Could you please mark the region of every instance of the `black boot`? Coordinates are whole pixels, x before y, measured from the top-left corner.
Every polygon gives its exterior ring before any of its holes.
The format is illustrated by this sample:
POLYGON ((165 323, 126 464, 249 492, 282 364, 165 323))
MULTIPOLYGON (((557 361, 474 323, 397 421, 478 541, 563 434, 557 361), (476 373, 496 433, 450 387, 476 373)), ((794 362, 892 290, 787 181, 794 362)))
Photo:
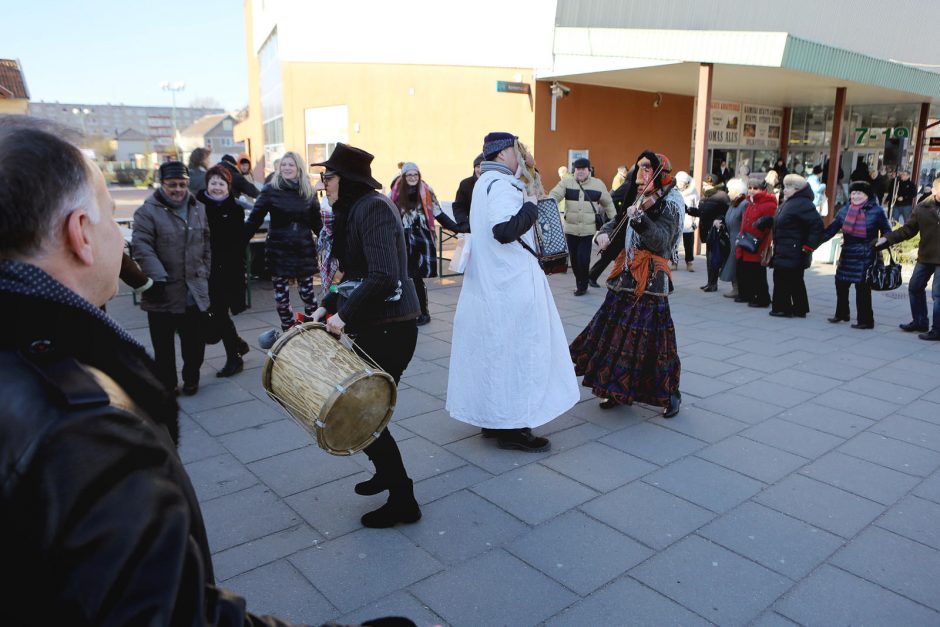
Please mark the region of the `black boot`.
POLYGON ((365 514, 361 518, 362 526, 369 528, 388 528, 400 523, 407 524, 417 522, 421 517, 421 512, 413 493, 413 482, 409 478, 395 486, 389 486, 389 500, 381 507, 365 514))
POLYGON ((377 474, 368 480, 356 484, 354 490, 358 495, 369 496, 379 494, 379 493, 389 489, 387 481, 377 474))
POLYGON ((221 370, 217 372, 216 376, 220 378, 229 377, 234 375, 242 371, 244 363, 240 356, 236 355, 227 358, 227 361, 221 370))

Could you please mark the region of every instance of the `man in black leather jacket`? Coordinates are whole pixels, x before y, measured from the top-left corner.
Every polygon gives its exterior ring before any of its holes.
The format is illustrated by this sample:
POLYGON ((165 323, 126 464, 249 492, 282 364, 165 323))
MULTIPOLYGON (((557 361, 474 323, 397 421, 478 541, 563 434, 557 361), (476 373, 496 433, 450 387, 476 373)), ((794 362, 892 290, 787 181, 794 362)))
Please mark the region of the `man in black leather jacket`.
POLYGON ((5 625, 286 625, 278 619, 249 615, 243 599, 216 587, 206 533, 195 493, 175 449, 179 434, 176 399, 159 381, 155 364, 142 347, 99 308, 116 293, 124 240, 113 218, 113 205, 100 172, 75 146, 61 139, 63 131, 22 116, 0 116, 0 306, 5 316, 0 332, 0 523, 0 555, 9 578, 0 593, 5 625))

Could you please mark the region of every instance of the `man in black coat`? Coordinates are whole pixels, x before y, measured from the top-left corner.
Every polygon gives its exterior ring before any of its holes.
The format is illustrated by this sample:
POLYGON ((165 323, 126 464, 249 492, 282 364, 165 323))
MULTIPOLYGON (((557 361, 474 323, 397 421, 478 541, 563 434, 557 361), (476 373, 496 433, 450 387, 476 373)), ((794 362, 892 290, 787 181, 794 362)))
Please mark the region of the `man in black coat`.
POLYGON ((891 217, 900 224, 904 224, 910 217, 913 209, 913 205, 916 198, 916 187, 911 179, 911 175, 909 171, 905 170, 901 170, 894 192, 893 204, 891 213, 891 217))
POLYGON ((481 153, 473 160, 473 175, 462 180, 459 184, 457 192, 452 207, 455 222, 457 226, 456 232, 465 233, 470 233, 469 219, 472 194, 475 184, 480 175, 480 165, 485 157, 481 153))
MULTIPOLYGON (((699 288, 706 292, 717 292, 717 283, 722 262, 721 258, 722 252, 720 243, 725 215, 730 205, 730 199, 725 188, 724 182, 716 175, 707 175, 703 182, 703 197, 700 201, 698 207, 687 208, 688 213, 699 219, 700 240, 706 243, 707 269, 708 273, 707 284, 699 288)), ((724 250, 724 256, 728 255, 730 251, 724 250)))
POLYGON ((176 399, 160 382, 155 363, 132 337, 100 309, 116 292, 124 240, 113 218, 114 206, 100 172, 75 146, 61 139, 66 132, 22 116, 0 116, 0 304, 6 319, 0 330, 0 393, 4 407, 0 428, 0 553, 10 578, 0 592, 5 624, 70 625, 139 624, 158 625, 286 625, 277 619, 247 614, 244 599, 216 587, 209 545, 196 496, 175 448, 179 435, 176 399))
POLYGON ((257 198, 261 192, 254 184, 247 180, 240 170, 233 155, 225 154, 219 163, 228 170, 232 176, 232 189, 233 195, 237 198, 243 194, 252 198, 257 198))

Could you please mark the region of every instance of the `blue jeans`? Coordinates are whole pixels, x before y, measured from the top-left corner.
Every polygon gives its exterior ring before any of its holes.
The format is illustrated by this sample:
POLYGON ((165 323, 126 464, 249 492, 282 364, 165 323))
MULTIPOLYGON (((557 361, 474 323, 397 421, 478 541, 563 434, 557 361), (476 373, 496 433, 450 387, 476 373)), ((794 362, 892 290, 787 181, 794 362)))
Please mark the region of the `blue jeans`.
POLYGON ((931 295, 933 300, 932 323, 933 330, 940 330, 940 265, 917 262, 910 280, 908 291, 912 316, 914 324, 924 326, 929 324, 927 315, 926 288, 929 278, 933 276, 931 295))

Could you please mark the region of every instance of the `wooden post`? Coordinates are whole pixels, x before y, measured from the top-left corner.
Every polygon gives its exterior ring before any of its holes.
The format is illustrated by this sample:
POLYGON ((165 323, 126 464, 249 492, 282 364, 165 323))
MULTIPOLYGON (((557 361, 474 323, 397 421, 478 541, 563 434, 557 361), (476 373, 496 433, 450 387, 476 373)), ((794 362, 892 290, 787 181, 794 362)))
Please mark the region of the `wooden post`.
POLYGON ((827 225, 832 221, 835 211, 836 189, 838 182, 841 148, 841 139, 846 96, 846 87, 838 87, 836 91, 836 97, 834 109, 829 159, 829 170, 826 182, 826 194, 828 202, 829 210, 823 221, 827 225))
MULTIPOLYGON (((708 174, 707 157, 712 88, 713 75, 714 71, 713 64, 703 62, 700 66, 698 87, 696 117, 696 127, 693 166, 695 174, 694 181, 700 197, 702 193, 702 185, 704 177, 708 174)), ((696 229, 694 250, 696 255, 700 254, 701 244, 698 228, 696 229)))
POLYGON ((921 103, 921 107, 914 149, 914 158, 911 173, 915 188, 919 190, 920 182, 920 172, 925 141, 930 107, 930 103, 921 103))

